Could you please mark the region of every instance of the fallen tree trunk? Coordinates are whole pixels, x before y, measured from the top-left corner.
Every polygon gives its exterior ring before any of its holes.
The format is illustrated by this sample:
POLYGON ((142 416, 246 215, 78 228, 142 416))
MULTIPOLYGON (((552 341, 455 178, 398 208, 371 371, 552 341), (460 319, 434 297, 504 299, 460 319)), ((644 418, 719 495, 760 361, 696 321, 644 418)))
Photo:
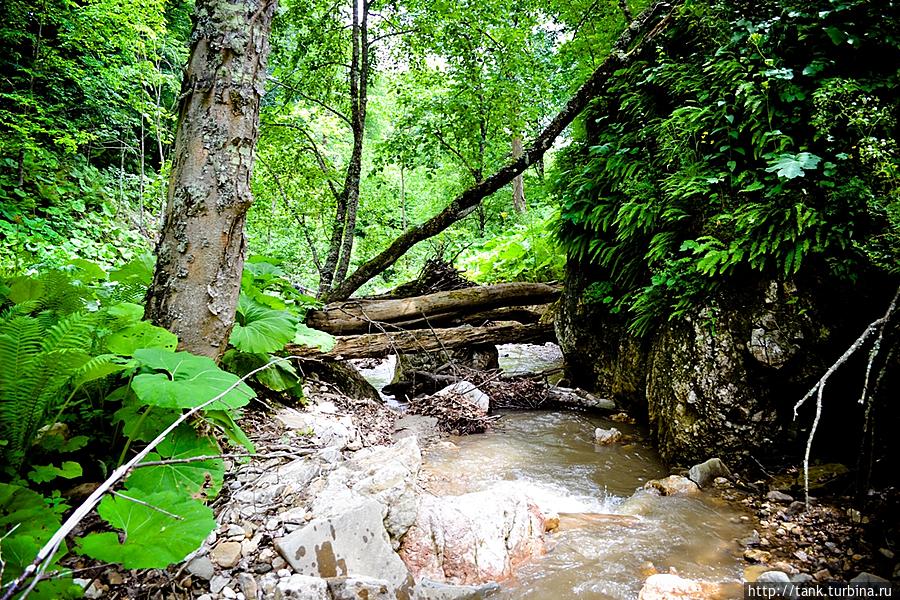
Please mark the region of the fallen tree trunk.
POLYGON ((290 344, 284 348, 287 354, 298 357, 331 360, 385 357, 391 354, 430 352, 480 344, 515 343, 526 343, 556 341, 553 325, 543 323, 524 325, 513 323, 505 323, 487 327, 473 327, 467 326, 451 328, 402 331, 391 333, 364 334, 338 337, 336 345, 331 351, 323 353, 318 349, 302 345, 290 344))
POLYGON ((309 312, 306 323, 311 327, 337 335, 364 333, 378 330, 385 324, 407 328, 424 328, 460 322, 484 321, 492 319, 500 319, 506 311, 492 312, 498 309, 545 304, 556 299, 560 293, 559 287, 540 283, 506 283, 494 285, 466 288, 401 299, 363 299, 331 304, 321 310, 309 312))

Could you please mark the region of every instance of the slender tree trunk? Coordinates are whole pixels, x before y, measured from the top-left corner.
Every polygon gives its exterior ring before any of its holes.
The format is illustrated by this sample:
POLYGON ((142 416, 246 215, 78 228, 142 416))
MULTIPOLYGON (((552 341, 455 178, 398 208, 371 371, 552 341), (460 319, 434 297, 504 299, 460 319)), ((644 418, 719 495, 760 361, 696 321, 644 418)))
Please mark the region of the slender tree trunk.
MULTIPOLYGON (((519 213, 523 213, 527 211, 527 207, 524 189, 524 179, 521 173, 514 178, 512 183, 513 191, 512 201, 514 209, 519 213)), ((515 134, 512 139, 512 159, 516 160, 522 156, 524 152, 523 140, 521 135, 515 134)))
POLYGON ((362 5, 362 10, 359 19, 359 29, 356 41, 359 48, 360 59, 355 92, 351 88, 351 120, 353 124, 354 144, 352 158, 345 188, 347 192, 347 212, 341 249, 341 256, 335 276, 335 281, 339 283, 343 281, 348 271, 355 236, 361 176, 361 165, 367 107, 367 86, 369 73, 368 22, 368 1, 359 0, 362 5))
POLYGON ((406 200, 405 193, 405 170, 403 165, 401 163, 400 170, 400 196, 401 218, 401 230, 405 231, 408 225, 407 220, 406 200))
POLYGON ((276 0, 197 0, 195 11, 191 53, 185 72, 165 218, 157 250, 157 265, 147 297, 145 317, 179 335, 181 349, 218 359, 224 351, 234 320, 246 248, 243 226, 252 198, 250 185, 259 123, 259 112, 265 77, 271 24, 276 0))
POLYGON ((351 60, 349 74, 350 120, 353 137, 353 145, 342 189, 337 200, 335 218, 328 253, 320 276, 319 295, 326 295, 334 284, 341 282, 347 273, 355 233, 358 204, 365 122, 366 104, 366 89, 368 74, 368 52, 367 29, 368 3, 363 0, 352 0, 351 17, 351 60))
POLYGON ((392 265, 411 248, 420 242, 435 236, 475 210, 482 200, 511 182, 516 176, 542 158, 557 137, 604 87, 617 70, 626 66, 659 35, 665 30, 681 0, 672 0, 655 3, 635 19, 622 34, 610 53, 582 86, 525 151, 521 157, 512 161, 487 178, 464 191, 438 213, 423 223, 411 227, 398 237, 383 251, 362 265, 326 296, 327 301, 343 300, 348 298, 365 283, 392 265))

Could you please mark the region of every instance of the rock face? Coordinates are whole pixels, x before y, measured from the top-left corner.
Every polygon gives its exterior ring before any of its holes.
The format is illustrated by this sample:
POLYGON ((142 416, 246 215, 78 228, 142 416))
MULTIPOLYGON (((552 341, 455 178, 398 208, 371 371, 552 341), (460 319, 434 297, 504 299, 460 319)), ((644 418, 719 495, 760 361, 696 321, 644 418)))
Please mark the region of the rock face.
POLYGON ((614 399, 618 405, 636 412, 643 412, 646 406, 645 389, 645 375, 647 358, 646 343, 628 334, 626 319, 618 315, 611 315, 604 304, 584 302, 583 291, 599 276, 593 268, 570 261, 567 267, 566 284, 554 318, 554 323, 559 345, 565 357, 566 377, 570 383, 596 392, 601 396, 614 399))
POLYGON ((524 495, 513 491, 493 489, 454 497, 437 497, 425 496, 421 500, 416 521, 402 541, 399 553, 416 579, 427 578, 433 581, 460 584, 477 584, 502 580, 511 576, 516 566, 544 552, 545 515, 524 495))
POLYGON ((311 506, 313 514, 327 516, 339 514, 346 509, 363 503, 370 498, 380 505, 383 515, 383 524, 395 548, 399 547, 399 541, 415 520, 418 497, 415 484, 421 465, 421 452, 415 437, 400 439, 394 446, 367 448, 357 452, 350 460, 328 474, 322 490, 318 492, 311 506))
POLYGON ((640 340, 630 333, 621 315, 611 315, 602 303, 585 303, 585 291, 592 282, 603 278, 580 265, 570 264, 566 287, 555 322, 560 345, 566 357, 571 383, 585 386, 611 398, 637 415, 646 414, 662 457, 669 463, 692 464, 714 455, 736 462, 762 447, 771 447, 785 439, 785 430, 792 427, 783 399, 797 400, 811 387, 812 373, 806 368, 811 356, 822 351, 830 331, 815 324, 816 305, 813 296, 802 293, 790 282, 759 282, 721 301, 716 308, 699 310, 676 321, 664 323, 640 340))

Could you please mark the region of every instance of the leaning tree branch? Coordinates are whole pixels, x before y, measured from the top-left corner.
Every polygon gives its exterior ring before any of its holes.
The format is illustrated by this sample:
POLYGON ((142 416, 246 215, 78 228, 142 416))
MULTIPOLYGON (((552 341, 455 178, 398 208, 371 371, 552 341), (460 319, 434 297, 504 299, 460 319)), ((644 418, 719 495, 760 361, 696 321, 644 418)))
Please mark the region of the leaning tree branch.
POLYGON ((271 360, 264 365, 246 374, 219 394, 184 413, 164 430, 128 462, 119 467, 102 483, 87 498, 55 532, 38 552, 35 558, 16 579, 7 584, 7 588, 0 600, 9 600, 28 578, 33 578, 32 584, 25 591, 23 597, 28 595, 39 580, 64 540, 86 516, 90 514, 106 493, 112 492, 115 485, 124 478, 175 429, 203 409, 222 398, 254 375, 278 363, 292 360, 287 357, 278 357, 271 360))
POLYGON ((877 353, 877 348, 880 344, 884 329, 888 323, 895 309, 900 298, 900 288, 898 288, 885 314, 868 325, 862 333, 832 365, 806 395, 796 403, 793 410, 794 418, 796 420, 799 408, 815 394, 816 400, 815 415, 807 441, 803 462, 804 472, 804 487, 806 508, 809 509, 809 462, 813 440, 820 421, 822 410, 824 389, 829 378, 861 348, 872 334, 879 330, 879 335, 876 341, 876 347, 869 354, 864 387, 863 398, 865 397, 869 374, 877 353))
POLYGON ((523 171, 540 160, 561 133, 587 105, 589 101, 603 90, 615 72, 631 63, 669 24, 676 8, 682 0, 657 2, 634 20, 622 34, 609 55, 520 157, 510 162, 485 180, 477 183, 458 196, 440 212, 428 220, 407 230, 397 238, 382 252, 362 265, 353 273, 326 294, 327 301, 345 300, 369 280, 391 266, 410 249, 417 244, 437 235, 455 223, 465 214, 484 199, 508 184, 523 171))

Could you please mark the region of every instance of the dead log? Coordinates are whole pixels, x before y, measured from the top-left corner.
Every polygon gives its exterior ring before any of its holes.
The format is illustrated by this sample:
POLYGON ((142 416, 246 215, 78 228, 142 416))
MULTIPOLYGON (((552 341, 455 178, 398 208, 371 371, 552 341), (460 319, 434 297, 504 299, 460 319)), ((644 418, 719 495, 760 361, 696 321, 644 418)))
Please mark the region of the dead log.
MULTIPOLYGON (((381 325, 390 324, 396 327, 415 329, 464 322, 469 318, 480 319, 480 323, 493 318, 501 318, 505 308, 508 313, 512 307, 522 307, 546 304, 556 299, 560 293, 560 287, 541 283, 505 283, 493 285, 438 292, 426 295, 400 299, 362 299, 330 304, 321 310, 308 313, 307 324, 311 327, 337 335, 365 333, 379 330, 381 325)), ((527 317, 527 311, 521 310, 517 311, 527 317)))
POLYGON ((416 330, 345 336, 338 337, 335 347, 327 353, 322 353, 317 349, 302 345, 290 344, 285 347, 285 352, 293 356, 331 360, 378 357, 384 357, 390 354, 429 352, 481 344, 520 343, 556 341, 553 325, 548 323, 541 323, 525 325, 514 323, 501 323, 493 326, 481 327, 462 326, 462 327, 425 330, 416 330))

